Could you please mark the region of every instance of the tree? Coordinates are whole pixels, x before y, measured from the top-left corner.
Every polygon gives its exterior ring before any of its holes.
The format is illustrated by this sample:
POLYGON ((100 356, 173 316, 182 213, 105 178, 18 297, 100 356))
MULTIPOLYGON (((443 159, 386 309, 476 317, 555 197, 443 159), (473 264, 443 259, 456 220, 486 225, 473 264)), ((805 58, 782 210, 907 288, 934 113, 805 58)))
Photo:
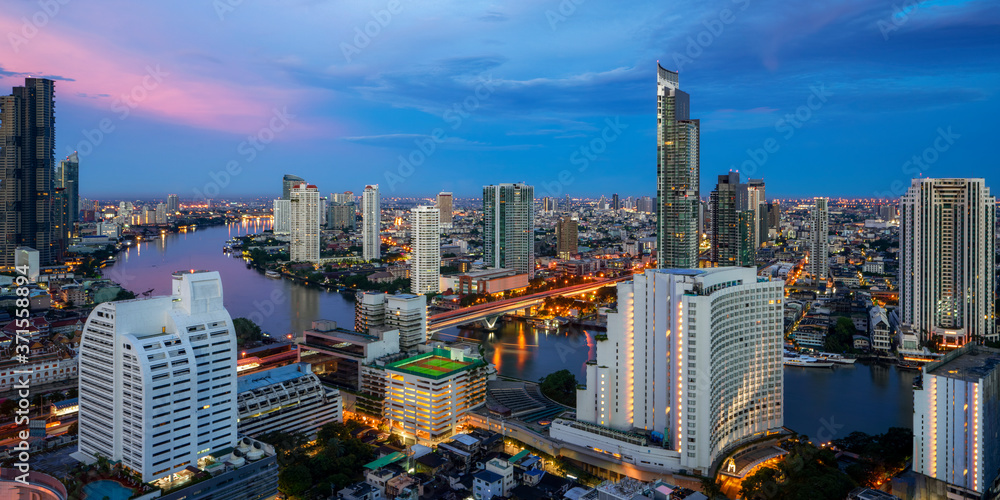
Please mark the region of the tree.
POLYGON ((563 369, 545 376, 541 379, 540 388, 543 394, 553 400, 567 406, 575 407, 576 403, 576 393, 577 381, 574 375, 570 371, 563 369))
POLYGON ((712 478, 704 477, 701 480, 703 494, 710 500, 715 500, 719 498, 725 498, 722 491, 722 486, 720 482, 712 478))
POLYGON ((279 490, 287 496, 297 496, 307 491, 312 483, 312 478, 309 468, 304 465, 298 464, 286 468, 279 473, 278 484, 279 490))
POLYGON ((131 300, 135 298, 135 294, 132 292, 123 288, 118 291, 114 300, 117 301, 127 300, 131 300))
POLYGON ((247 343, 260 341, 263 337, 260 327, 247 318, 240 317, 233 320, 234 327, 237 339, 237 345, 241 347, 247 343))

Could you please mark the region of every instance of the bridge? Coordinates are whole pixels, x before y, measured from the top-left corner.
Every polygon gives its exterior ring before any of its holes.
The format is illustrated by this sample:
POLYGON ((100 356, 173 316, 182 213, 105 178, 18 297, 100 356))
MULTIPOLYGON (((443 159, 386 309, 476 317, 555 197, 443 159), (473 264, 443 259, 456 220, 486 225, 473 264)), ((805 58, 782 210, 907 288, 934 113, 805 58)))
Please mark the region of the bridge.
POLYGON ((483 320, 488 327, 492 328, 499 317, 506 313, 539 305, 548 297, 561 296, 573 296, 588 293, 616 283, 633 279, 632 274, 620 277, 602 280, 570 286, 518 297, 468 307, 433 315, 428 318, 428 332, 434 332, 447 328, 479 320, 483 320))

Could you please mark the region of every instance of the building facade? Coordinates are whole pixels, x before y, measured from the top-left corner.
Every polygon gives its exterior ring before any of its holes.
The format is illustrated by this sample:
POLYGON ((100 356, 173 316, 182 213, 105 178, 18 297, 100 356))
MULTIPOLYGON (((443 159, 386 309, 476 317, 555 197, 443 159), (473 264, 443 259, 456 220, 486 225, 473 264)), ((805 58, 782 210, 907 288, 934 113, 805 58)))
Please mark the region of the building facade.
POLYGON ((709 201, 710 209, 711 233, 710 260, 718 266, 754 266, 756 261, 755 230, 757 225, 755 221, 756 212, 751 207, 748 185, 739 182, 739 172, 731 172, 718 177, 718 183, 715 190, 711 192, 709 201))
POLYGON ((698 215, 700 200, 699 181, 700 121, 690 119, 690 96, 679 88, 679 75, 662 67, 657 63, 657 71, 657 260, 660 268, 694 268, 698 266, 698 248, 699 244, 698 215))
POLYGON ((380 194, 378 184, 374 185, 369 185, 365 187, 362 198, 362 235, 363 257, 366 260, 372 260, 381 258, 381 241, 380 237, 381 217, 380 194))
POLYGON ((578 233, 578 227, 579 223, 577 219, 568 216, 559 218, 555 228, 557 247, 557 257, 564 259, 569 259, 578 253, 578 244, 579 240, 578 233))
POLYGON ((287 199, 279 199, 273 201, 273 233, 276 235, 289 235, 291 232, 291 201, 287 199))
POLYGON ((758 278, 754 269, 729 267, 694 270, 649 270, 629 282, 618 284, 618 312, 609 313, 607 337, 597 340, 597 358, 586 365, 586 386, 577 392, 577 422, 553 424, 552 437, 608 450, 608 439, 630 449, 629 458, 637 465, 645 452, 658 460, 641 464, 671 469, 706 471, 717 458, 735 446, 779 430, 783 424, 783 281, 758 278), (644 438, 628 432, 633 429, 642 429, 662 435, 661 445, 644 444, 644 438))
POLYGON ((436 206, 439 210, 440 214, 440 224, 444 227, 451 227, 453 220, 453 194, 450 192, 442 192, 437 195, 436 206))
MULTIPOLYGON (((435 293, 439 291, 441 260, 440 214, 442 209, 431 206, 418 206, 411 209, 411 270, 410 274, 411 284, 411 293, 416 294, 422 294, 435 293)), ((450 206, 450 197, 448 202, 450 206)))
POLYGON ((290 194, 291 217, 290 238, 290 262, 317 262, 320 258, 320 207, 319 192, 316 186, 303 183, 292 187, 290 194))
POLYGON ((976 337, 994 340, 998 338, 995 323, 995 289, 994 272, 996 202, 983 179, 941 179, 914 178, 909 189, 900 200, 900 258, 899 271, 901 322, 910 325, 925 340, 939 335, 946 346, 961 345, 976 337))
POLYGON ((525 273, 534 278, 535 265, 534 258, 534 208, 533 187, 522 183, 483 186, 484 235, 484 261, 488 267, 513 269, 519 273, 525 273))
POLYGON ((283 176, 282 183, 282 195, 281 199, 286 200, 291 200, 291 188, 306 181, 302 178, 294 175, 287 174, 283 176))
POLYGON ((339 391, 325 388, 307 363, 300 362, 257 372, 238 377, 236 402, 239 434, 253 437, 275 431, 311 435, 328 422, 343 422, 341 395, 339 391))
POLYGON ((829 227, 828 198, 815 197, 811 217, 811 227, 809 239, 809 257, 807 271, 818 282, 826 281, 830 275, 829 262, 829 227))

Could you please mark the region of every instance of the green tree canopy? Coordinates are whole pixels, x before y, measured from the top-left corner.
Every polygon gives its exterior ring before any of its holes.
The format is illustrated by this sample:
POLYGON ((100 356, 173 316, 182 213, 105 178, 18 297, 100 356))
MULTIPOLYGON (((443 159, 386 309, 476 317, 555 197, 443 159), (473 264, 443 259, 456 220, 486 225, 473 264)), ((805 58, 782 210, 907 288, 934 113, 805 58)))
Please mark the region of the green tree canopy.
POLYGON ((241 347, 249 342, 254 342, 262 340, 263 335, 260 327, 251 320, 243 317, 240 317, 233 320, 234 327, 237 339, 237 345, 241 347))

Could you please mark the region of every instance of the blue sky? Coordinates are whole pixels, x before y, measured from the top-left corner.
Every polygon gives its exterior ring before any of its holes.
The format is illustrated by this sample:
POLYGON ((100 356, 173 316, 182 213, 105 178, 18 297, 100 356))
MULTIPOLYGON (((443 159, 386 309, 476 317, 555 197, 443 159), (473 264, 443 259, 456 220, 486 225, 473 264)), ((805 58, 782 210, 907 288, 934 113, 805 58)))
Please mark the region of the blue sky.
POLYGON ((468 0, 279 1, 101 2, 99 6, 70 0, 47 12, 36 2, 10 2, 0 14, 0 31, 7 34, 0 61, 0 85, 7 90, 28 75, 54 77, 57 81, 57 160, 75 149, 81 153, 81 195, 88 197, 210 196, 277 195, 285 172, 302 176, 325 192, 362 190, 365 184, 380 183, 385 196, 431 195, 445 189, 459 196, 477 196, 483 184, 523 181, 536 185, 536 196, 567 193, 576 196, 655 194, 655 64, 680 71, 681 87, 691 94, 692 117, 701 119, 702 196, 713 188, 716 176, 734 168, 766 180, 768 197, 896 195, 915 175, 984 177, 999 190, 994 118, 1000 114, 1000 2, 931 0, 925 2, 840 0, 790 3, 776 0, 693 0, 667 1, 536 0, 496 2, 468 0))

